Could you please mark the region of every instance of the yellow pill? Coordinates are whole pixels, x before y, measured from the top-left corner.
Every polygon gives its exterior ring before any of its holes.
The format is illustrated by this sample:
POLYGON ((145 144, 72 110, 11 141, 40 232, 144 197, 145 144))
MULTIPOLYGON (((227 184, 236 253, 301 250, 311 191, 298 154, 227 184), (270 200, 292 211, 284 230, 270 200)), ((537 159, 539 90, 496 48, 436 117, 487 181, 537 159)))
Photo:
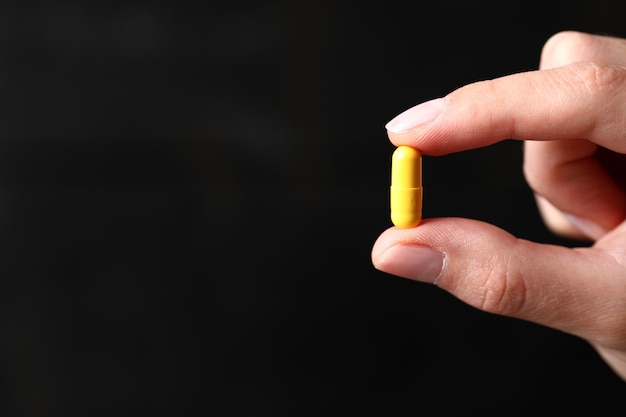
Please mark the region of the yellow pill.
POLYGON ((417 226, 421 222, 422 212, 422 205, 421 154, 417 149, 407 146, 400 146, 393 152, 392 159, 391 176, 390 199, 391 219, 393 224, 399 228, 409 228, 417 226))

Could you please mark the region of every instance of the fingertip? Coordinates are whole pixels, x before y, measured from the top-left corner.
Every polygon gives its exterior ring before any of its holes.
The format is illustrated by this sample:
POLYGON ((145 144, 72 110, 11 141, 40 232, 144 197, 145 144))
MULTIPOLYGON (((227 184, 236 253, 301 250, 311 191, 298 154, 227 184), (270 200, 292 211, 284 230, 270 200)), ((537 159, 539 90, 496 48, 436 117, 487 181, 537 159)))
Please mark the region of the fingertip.
POLYGON ((401 230, 394 226, 392 226, 381 233, 375 241, 372 247, 371 254, 372 263, 376 266, 380 261, 382 256, 385 251, 395 244, 400 241, 398 233, 401 233, 401 230))

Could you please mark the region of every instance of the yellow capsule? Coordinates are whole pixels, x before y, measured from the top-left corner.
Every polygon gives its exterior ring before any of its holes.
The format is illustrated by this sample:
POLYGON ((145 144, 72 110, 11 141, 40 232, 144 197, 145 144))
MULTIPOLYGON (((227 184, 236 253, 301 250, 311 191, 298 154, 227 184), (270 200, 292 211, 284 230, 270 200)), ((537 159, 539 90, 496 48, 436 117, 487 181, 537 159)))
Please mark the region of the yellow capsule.
POLYGON ((393 152, 392 159, 391 176, 390 199, 391 219, 393 224, 399 228, 411 228, 416 226, 421 222, 422 212, 422 205, 421 154, 417 149, 407 146, 400 146, 393 152))

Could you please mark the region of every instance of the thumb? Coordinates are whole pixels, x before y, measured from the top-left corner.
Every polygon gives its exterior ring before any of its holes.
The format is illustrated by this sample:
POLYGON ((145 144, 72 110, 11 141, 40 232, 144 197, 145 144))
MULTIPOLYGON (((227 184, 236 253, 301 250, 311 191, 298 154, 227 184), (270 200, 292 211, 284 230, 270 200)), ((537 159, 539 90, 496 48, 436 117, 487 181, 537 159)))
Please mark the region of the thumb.
POLYGON ((593 248, 571 248, 535 243, 517 238, 505 231, 487 223, 468 219, 452 218, 425 219, 418 228, 408 229, 389 228, 379 237, 372 250, 372 262, 377 269, 395 275, 436 285, 476 308, 492 313, 528 320, 610 346, 612 341, 603 338, 615 337, 617 328, 622 326, 625 312, 624 297, 626 289, 623 278, 624 270, 609 254, 593 248))

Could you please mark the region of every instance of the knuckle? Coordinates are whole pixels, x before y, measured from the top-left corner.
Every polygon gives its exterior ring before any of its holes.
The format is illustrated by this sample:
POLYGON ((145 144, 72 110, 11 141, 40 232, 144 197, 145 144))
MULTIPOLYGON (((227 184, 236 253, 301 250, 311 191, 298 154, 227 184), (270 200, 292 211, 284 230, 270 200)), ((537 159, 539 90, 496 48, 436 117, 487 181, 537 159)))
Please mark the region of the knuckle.
POLYGON ((487 266, 487 272, 484 278, 481 290, 482 295, 479 299, 477 307, 482 310, 491 313, 510 316, 516 316, 522 311, 526 302, 526 287, 519 274, 516 274, 511 266, 511 261, 503 262, 501 259, 495 260, 487 266))
POLYGON ((602 95, 606 93, 614 91, 614 87, 624 84, 626 74, 624 68, 620 67, 604 65, 593 62, 581 62, 571 66, 577 85, 583 89, 585 93, 594 96, 602 95))
POLYGON ((522 169, 523 175, 526 181, 534 191, 537 191, 537 184, 541 184, 540 177, 541 170, 537 169, 537 164, 534 158, 524 157, 522 165, 522 169))
POLYGON ((562 31, 553 35, 545 42, 541 52, 541 62, 542 66, 552 67, 564 65, 577 61, 584 60, 588 60, 590 54, 594 53, 595 47, 595 37, 589 34, 575 31, 562 31))
POLYGON ((564 182, 563 167, 553 164, 548 161, 537 162, 529 158, 525 158, 522 167, 523 174, 526 181, 534 193, 541 195, 551 194, 549 192, 564 182))
MULTIPOLYGON (((553 158, 545 158, 546 154, 549 154, 550 149, 545 146, 541 146, 540 149, 535 150, 532 157, 527 153, 524 157, 522 167, 523 176, 530 187, 536 194, 544 195, 552 190, 564 181, 567 168, 562 165, 560 160, 553 158), (542 151, 542 154, 538 154, 538 151, 542 151)), ((537 145, 546 145, 542 143, 537 145)))

